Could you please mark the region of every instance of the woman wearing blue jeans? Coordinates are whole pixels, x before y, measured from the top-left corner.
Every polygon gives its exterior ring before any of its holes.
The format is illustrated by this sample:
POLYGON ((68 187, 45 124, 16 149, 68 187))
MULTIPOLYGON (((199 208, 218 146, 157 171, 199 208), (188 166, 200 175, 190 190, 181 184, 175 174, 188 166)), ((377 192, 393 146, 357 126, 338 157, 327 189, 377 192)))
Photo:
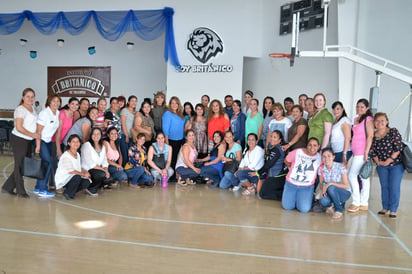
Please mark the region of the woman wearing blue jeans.
POLYGON ((344 164, 335 162, 335 154, 331 148, 324 148, 322 151, 322 163, 318 171, 320 186, 322 193, 322 198, 318 201, 321 205, 327 208, 326 213, 332 214, 332 219, 337 220, 341 219, 343 215, 343 209, 345 202, 349 199, 351 195, 347 173, 347 170, 344 164))
POLYGON ((154 179, 150 172, 146 167, 147 161, 147 155, 146 150, 144 146, 145 141, 146 141, 144 133, 139 133, 136 138, 136 144, 130 147, 128 153, 128 161, 125 166, 125 171, 127 175, 131 180, 129 187, 135 188, 139 188, 142 186, 153 186, 154 179))
MULTIPOLYGON (((234 134, 231 130, 227 130, 225 134, 224 140, 227 145, 227 148, 223 159, 226 165, 230 163, 230 162, 235 161, 240 162, 242 157, 242 148, 240 144, 234 141, 234 134)), ((220 188, 225 189, 233 186, 233 190, 240 190, 240 181, 235 177, 234 172, 227 170, 223 170, 223 177, 220 182, 220 188)))
POLYGON ((35 152, 40 154, 41 159, 48 164, 44 179, 38 179, 34 191, 35 194, 41 197, 54 197, 55 193, 48 191, 47 183, 49 179, 52 169, 54 169, 53 164, 53 160, 51 154, 52 143, 51 141, 59 126, 59 110, 61 103, 61 98, 56 95, 52 95, 47 98, 46 105, 46 109, 42 110, 39 114, 37 125, 37 132, 41 135, 41 139, 36 139, 36 147, 35 152))
POLYGON ((205 164, 201 167, 201 171, 200 173, 204 178, 208 178, 207 184, 209 184, 213 187, 217 187, 219 185, 220 181, 223 176, 222 172, 223 170, 223 164, 222 160, 224 156, 225 150, 225 146, 226 146, 223 142, 223 134, 219 131, 215 131, 213 135, 213 142, 214 144, 212 149, 208 156, 202 159, 198 159, 198 161, 203 162, 205 164))
POLYGON ((380 215, 384 215, 388 213, 390 218, 396 218, 400 197, 400 187, 404 172, 405 169, 400 157, 400 152, 402 149, 402 138, 399 132, 396 128, 390 128, 386 113, 375 113, 374 119, 374 123, 376 130, 373 141, 370 155, 377 165, 377 170, 381 186, 382 209, 377 213, 380 215))
POLYGON ((299 211, 305 213, 311 209, 312 205, 314 189, 314 185, 317 174, 317 170, 321 162, 321 157, 318 151, 320 146, 319 142, 315 137, 311 137, 308 141, 306 149, 299 148, 294 150, 288 154, 285 160, 285 165, 289 166, 289 171, 287 175, 282 198, 282 207, 286 210, 292 210, 296 208, 299 211))
POLYGON ((242 191, 242 195, 253 195, 256 193, 256 189, 255 185, 257 184, 259 179, 258 174, 258 170, 262 168, 264 164, 264 151, 261 147, 257 146, 258 140, 258 135, 254 133, 250 133, 247 137, 247 148, 242 160, 239 165, 239 168, 235 175, 239 180, 242 186, 246 187, 246 190, 242 191))

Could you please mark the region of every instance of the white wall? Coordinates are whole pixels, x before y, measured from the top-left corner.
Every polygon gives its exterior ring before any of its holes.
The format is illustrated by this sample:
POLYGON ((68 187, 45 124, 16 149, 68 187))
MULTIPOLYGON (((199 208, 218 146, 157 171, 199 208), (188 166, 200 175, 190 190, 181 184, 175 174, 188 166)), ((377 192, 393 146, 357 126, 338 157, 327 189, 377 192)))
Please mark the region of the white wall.
MULTIPOLYGON (((30 86, 40 92, 39 96, 44 100, 46 87, 46 70, 48 65, 112 65, 112 95, 135 93, 140 98, 150 96, 154 91, 167 89, 167 96, 177 95, 184 101, 199 102, 201 95, 207 93, 212 98, 217 98, 222 100, 225 94, 241 95, 242 90, 243 56, 256 56, 259 52, 255 49, 260 47, 260 39, 256 39, 257 31, 260 27, 259 13, 261 9, 260 1, 239 0, 228 0, 224 1, 214 0, 208 1, 207 5, 200 5, 195 1, 138 1, 99 1, 95 0, 75 1, 38 1, 34 3, 30 1, 10 1, 7 8, 2 10, 3 13, 30 10, 37 12, 43 11, 98 10, 160 9, 168 5, 175 10, 174 25, 176 45, 181 64, 200 65, 198 61, 192 56, 186 48, 187 39, 195 28, 203 26, 213 29, 222 38, 224 45, 224 52, 207 63, 232 65, 234 69, 232 73, 193 73, 185 74, 176 72, 170 64, 166 67, 163 62, 163 39, 154 43, 140 43, 134 52, 127 52, 124 47, 125 42, 129 40, 125 38, 116 42, 108 42, 98 37, 94 30, 88 30, 85 34, 75 37, 63 37, 67 41, 64 49, 57 49, 55 42, 60 36, 56 35, 45 37, 27 27, 19 32, 14 36, 0 36, 0 47, 7 48, 9 59, 3 58, 5 64, 10 65, 15 58, 19 59, 17 71, 26 76, 22 78, 14 74, 10 75, 4 67, 0 68, 0 86, 2 90, 17 91, 17 97, 23 87, 30 86), (36 60, 29 59, 26 54, 22 54, 17 42, 22 35, 29 36, 32 44, 36 42, 42 46, 38 48, 39 56, 36 60), (97 53, 92 56, 88 56, 87 49, 91 42, 95 42, 97 53), (62 51, 70 51, 69 58, 60 55, 62 51), (3 84, 7 80, 8 84, 3 84)), ((3 105, 8 105, 17 100, 6 99, 3 105)))
MULTIPOLYGON (((262 33, 262 46, 260 58, 245 58, 245 65, 243 79, 243 90, 252 89, 260 100, 269 95, 274 97, 276 101, 282 101, 285 97, 290 96, 297 102, 299 94, 305 93, 311 96, 318 92, 324 92, 328 100, 327 104, 329 108, 331 103, 337 99, 338 81, 338 73, 337 60, 331 59, 296 58, 294 67, 289 67, 289 59, 273 59, 268 56, 269 53, 290 53, 291 43, 291 34, 279 36, 280 6, 288 2, 283 0, 264 0, 261 13, 263 20, 260 30, 262 33)), ((300 33, 299 46, 301 50, 322 50, 323 33, 322 29, 314 29, 300 33)), ((331 9, 329 13, 328 44, 337 43, 337 26, 336 3, 332 3, 331 9)))
POLYGON ((226 94, 231 94, 235 97, 241 96, 242 90, 243 60, 243 56, 256 56, 260 54, 261 40, 259 39, 260 31, 260 20, 259 20, 261 9, 260 1, 216 0, 211 0, 200 6, 198 1, 176 1, 172 4, 175 11, 175 16, 174 21, 176 45, 181 64, 201 65, 191 54, 186 48, 186 44, 190 34, 196 27, 207 27, 213 30, 220 36, 223 41, 224 50, 222 54, 218 54, 215 58, 211 59, 208 63, 233 65, 233 71, 229 73, 178 73, 172 67, 168 66, 168 96, 175 95, 185 99, 182 101, 191 101, 195 103, 200 102, 201 95, 205 94, 209 94, 211 99, 216 98, 222 100, 226 94))
MULTIPOLYGON (((412 37, 409 32, 412 27, 412 21, 410 16, 412 13, 412 2, 408 0, 395 0, 391 1, 379 0, 362 0, 355 3, 348 1, 343 1, 339 2, 339 44, 351 44, 361 49, 398 63, 407 67, 412 68, 412 56, 410 52, 412 41, 412 37), (351 36, 350 30, 353 31, 351 36)), ((346 65, 347 61, 340 61, 343 65, 340 69, 339 75, 340 83, 340 96, 346 101, 352 101, 353 108, 348 112, 355 116, 355 111, 354 107, 357 100, 362 97, 369 98, 369 89, 376 84, 375 71, 359 65, 346 65)), ((410 89, 409 85, 385 75, 382 75, 381 80, 378 110, 390 114, 398 105, 402 98, 409 93, 410 89)), ((401 106, 397 112, 390 117, 390 125, 398 128, 403 136, 405 136, 409 105, 409 99, 401 106)), ((412 76, 412 72, 407 75, 412 76)))
POLYGON ((137 94, 139 98, 152 97, 151 94, 158 90, 164 90, 166 86, 166 64, 163 58, 164 37, 148 42, 141 40, 133 34, 127 34, 116 42, 105 41, 98 33, 93 26, 78 36, 71 36, 62 31, 50 36, 45 36, 38 33, 30 23, 26 22, 23 27, 18 33, 7 36, 0 36, 0 46, 3 50, 0 59, 0 85, 2 93, 2 100, 0 100, 0 108, 12 108, 19 100, 16 94, 20 95, 22 90, 27 87, 32 87, 36 92, 36 98, 43 105, 47 95, 47 66, 111 66, 111 92, 112 96, 137 94), (65 39, 65 44, 63 48, 58 48, 55 41, 59 38, 65 39), (35 59, 30 59, 29 50, 36 50, 39 56, 35 59), (96 46, 96 54, 88 55, 88 46, 96 46), (135 43, 134 49, 129 51, 126 47, 127 40, 135 43), (19 45, 19 38, 27 39, 28 43, 23 47, 19 45))
MULTIPOLYGON (((42 35, 33 27, 31 23, 26 21, 22 28, 17 33, 0 37, 0 47, 3 53, 0 57, 0 88, 2 95, 0 102, 0 108, 12 108, 18 103, 21 92, 25 87, 32 87, 37 93, 36 99, 44 104, 47 94, 47 66, 111 66, 111 95, 117 96, 122 94, 126 96, 134 94, 140 98, 151 97, 154 92, 166 89, 166 64, 163 57, 164 43, 164 35, 154 41, 144 41, 131 33, 127 33, 116 42, 111 42, 104 39, 98 33, 93 24, 83 33, 77 36, 72 36, 59 29, 56 34, 48 36, 42 35), (58 48, 55 41, 59 38, 65 39, 65 44, 63 48, 58 48), (39 56, 32 60, 27 52, 31 50, 37 50, 39 56), (90 56, 87 50, 88 46, 96 46, 96 54, 90 56), (127 50, 126 45, 128 41, 135 42, 134 50, 127 50), (28 43, 23 48, 19 44, 19 38, 27 39, 28 43)), ((61 1, 38 1, 34 4, 30 1, 9 1, 6 9, 2 6, 2 13, 30 10, 34 12, 50 11, 91 10, 107 10, 114 9, 118 10, 139 9, 136 5, 132 6, 121 4, 129 1, 118 1, 117 7, 108 3, 93 5, 97 1, 78 1, 75 6, 73 2, 61 1)), ((163 4, 159 7, 154 4, 155 8, 163 8, 163 4)))

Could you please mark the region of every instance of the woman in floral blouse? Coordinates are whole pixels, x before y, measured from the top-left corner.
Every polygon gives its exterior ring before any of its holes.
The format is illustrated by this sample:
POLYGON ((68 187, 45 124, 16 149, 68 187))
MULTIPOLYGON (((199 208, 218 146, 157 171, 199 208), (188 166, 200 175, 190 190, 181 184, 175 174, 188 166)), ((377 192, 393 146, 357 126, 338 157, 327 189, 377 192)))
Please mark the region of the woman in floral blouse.
POLYGON ((400 153, 402 149, 402 137, 396 128, 391 128, 390 129, 387 114, 379 112, 374 115, 374 122, 376 130, 373 141, 370 155, 377 165, 377 170, 381 186, 382 209, 377 213, 380 215, 384 215, 388 213, 390 218, 397 218, 397 209, 399 204, 400 194, 400 186, 404 173, 404 169, 405 169, 400 157, 400 153))
POLYGON ((139 133, 136 138, 137 140, 136 144, 130 147, 128 151, 128 161, 125 166, 124 169, 131 181, 129 186, 135 188, 139 188, 144 185, 149 186, 153 186, 153 177, 148 169, 146 168, 147 156, 146 150, 144 146, 145 141, 146 141, 144 133, 139 133))

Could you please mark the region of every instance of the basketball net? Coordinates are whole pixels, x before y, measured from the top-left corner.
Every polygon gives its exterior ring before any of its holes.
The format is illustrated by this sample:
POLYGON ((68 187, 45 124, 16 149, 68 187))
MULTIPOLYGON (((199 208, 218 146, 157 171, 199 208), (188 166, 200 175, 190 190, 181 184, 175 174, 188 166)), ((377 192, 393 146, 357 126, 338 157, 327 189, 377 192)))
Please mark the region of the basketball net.
POLYGON ((284 53, 270 53, 269 55, 272 67, 274 70, 279 71, 282 69, 285 69, 289 67, 289 60, 291 56, 290 54, 284 53))

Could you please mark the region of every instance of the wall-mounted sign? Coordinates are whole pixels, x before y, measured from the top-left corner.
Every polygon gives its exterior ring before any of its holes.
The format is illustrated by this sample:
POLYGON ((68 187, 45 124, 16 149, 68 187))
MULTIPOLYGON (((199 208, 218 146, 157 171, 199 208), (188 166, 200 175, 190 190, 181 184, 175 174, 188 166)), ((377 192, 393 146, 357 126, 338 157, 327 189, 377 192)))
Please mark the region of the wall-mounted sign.
POLYGON ((75 96, 80 97, 110 97, 111 92, 110 89, 111 67, 48 67, 48 95, 56 94, 62 97, 71 97, 75 96))
POLYGON ((212 30, 208 28, 204 27, 199 27, 194 30, 190 35, 187 44, 187 48, 191 53, 196 60, 204 65, 181 65, 180 70, 182 72, 191 72, 195 73, 212 72, 230 72, 234 69, 232 65, 207 63, 211 59, 216 57, 219 53, 223 53, 223 43, 221 38, 212 30))
POLYGON ((187 43, 187 48, 198 61, 204 64, 211 58, 216 56, 219 52, 223 52, 223 43, 221 39, 213 30, 203 27, 194 30, 189 39, 187 43))

